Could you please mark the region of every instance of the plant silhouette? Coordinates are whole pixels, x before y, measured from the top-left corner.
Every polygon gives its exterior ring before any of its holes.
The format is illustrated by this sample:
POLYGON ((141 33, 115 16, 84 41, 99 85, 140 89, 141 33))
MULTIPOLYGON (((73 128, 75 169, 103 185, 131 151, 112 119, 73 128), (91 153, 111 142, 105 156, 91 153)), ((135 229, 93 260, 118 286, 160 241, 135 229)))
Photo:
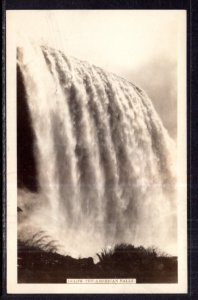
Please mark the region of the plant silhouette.
POLYGON ((129 244, 120 244, 111 249, 102 249, 97 255, 99 262, 95 264, 92 257, 75 259, 70 256, 59 254, 60 245, 49 237, 44 231, 40 231, 25 242, 18 240, 18 281, 21 283, 65 283, 67 278, 135 278, 138 283, 172 283, 177 282, 177 257, 172 257, 167 255, 162 255, 157 249, 153 248, 136 247, 129 244))

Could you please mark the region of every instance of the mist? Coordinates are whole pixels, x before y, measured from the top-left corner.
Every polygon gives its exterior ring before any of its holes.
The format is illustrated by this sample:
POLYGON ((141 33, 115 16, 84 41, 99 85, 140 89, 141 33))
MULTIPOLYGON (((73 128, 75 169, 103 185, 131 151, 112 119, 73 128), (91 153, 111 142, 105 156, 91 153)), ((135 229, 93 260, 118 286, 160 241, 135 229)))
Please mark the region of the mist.
POLYGON ((165 127, 168 131, 171 137, 176 140, 177 134, 177 84, 178 36, 181 23, 182 17, 178 11, 154 11, 135 10, 123 11, 87 10, 39 11, 25 11, 9 12, 15 25, 15 29, 17 38, 17 45, 24 44, 24 40, 30 40, 36 43, 45 44, 63 51, 69 55, 88 62, 105 69, 129 80, 140 86, 150 97, 165 127))
POLYGON ((169 59, 165 56, 159 56, 154 58, 153 58, 143 65, 138 68, 131 70, 131 72, 124 74, 126 78, 135 83, 145 90, 148 95, 152 101, 155 108, 158 113, 159 114, 164 125, 173 139, 176 140, 177 136, 177 65, 175 61, 169 59))

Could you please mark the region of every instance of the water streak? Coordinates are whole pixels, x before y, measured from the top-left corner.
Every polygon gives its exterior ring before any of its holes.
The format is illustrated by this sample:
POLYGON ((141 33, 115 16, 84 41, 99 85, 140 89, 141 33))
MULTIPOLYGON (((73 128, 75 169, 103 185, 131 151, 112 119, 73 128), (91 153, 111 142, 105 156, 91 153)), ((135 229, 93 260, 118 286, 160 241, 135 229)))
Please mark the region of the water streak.
MULTIPOLYGON (((65 56, 62 52, 44 46, 40 47, 29 45, 23 48, 18 48, 17 55, 17 63, 19 72, 18 81, 23 85, 26 95, 18 95, 18 106, 23 105, 19 98, 24 96, 30 117, 29 125, 22 122, 24 133, 31 126, 34 138, 34 158, 37 172, 33 171, 38 185, 37 191, 31 191, 25 184, 21 189, 23 174, 17 174, 21 176, 18 199, 19 205, 24 211, 18 226, 19 238, 26 239, 29 235, 41 230, 47 231, 53 238, 58 240, 69 254, 75 256, 81 255, 86 256, 93 255, 102 248, 119 243, 128 243, 147 246, 154 245, 170 253, 176 253, 176 193, 175 188, 176 182, 175 167, 176 163, 175 146, 159 118, 150 100, 144 92, 131 83, 115 75, 76 59, 65 56)), ((29 141, 20 138, 20 142, 27 146, 29 141)))

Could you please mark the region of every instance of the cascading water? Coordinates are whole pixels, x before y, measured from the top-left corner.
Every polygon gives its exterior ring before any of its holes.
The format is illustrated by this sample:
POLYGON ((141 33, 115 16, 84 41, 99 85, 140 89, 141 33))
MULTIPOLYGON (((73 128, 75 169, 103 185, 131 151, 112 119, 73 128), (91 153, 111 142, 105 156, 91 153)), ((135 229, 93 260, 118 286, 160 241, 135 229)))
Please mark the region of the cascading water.
POLYGON ((71 256, 92 256, 103 248, 120 243, 127 243, 146 246, 155 246, 169 253, 176 253, 176 204, 175 145, 166 131, 146 94, 130 82, 89 64, 64 55, 61 51, 55 50, 45 46, 30 46, 17 49, 18 89, 23 89, 18 95, 18 136, 21 130, 18 149, 24 148, 22 152, 18 150, 18 204, 23 212, 19 215, 18 234, 19 239, 27 239, 42 230, 58 241, 71 256), (31 142, 27 142, 27 130, 32 129, 31 142), (25 121, 25 114, 29 114, 29 123, 25 121), (25 100, 21 100, 22 95, 25 100), (30 179, 28 184, 28 175, 30 179))

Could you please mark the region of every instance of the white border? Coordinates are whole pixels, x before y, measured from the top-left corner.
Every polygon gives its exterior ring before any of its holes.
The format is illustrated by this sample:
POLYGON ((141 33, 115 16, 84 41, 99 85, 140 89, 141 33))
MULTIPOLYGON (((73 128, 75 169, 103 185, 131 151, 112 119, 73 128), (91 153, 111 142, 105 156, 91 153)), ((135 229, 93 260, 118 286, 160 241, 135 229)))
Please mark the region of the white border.
POLYGON ((178 284, 134 284, 130 285, 121 284, 117 285, 113 284, 88 284, 84 285, 50 284, 18 284, 17 281, 17 189, 16 163, 16 36, 14 20, 14 13, 17 11, 6 11, 6 83, 7 107, 6 105, 7 122, 6 126, 7 130, 7 293, 37 293, 41 294, 48 293, 53 293, 57 294, 66 293, 78 294, 89 293, 107 293, 117 294, 124 293, 139 293, 143 294, 156 293, 187 293, 187 184, 187 150, 186 127, 187 123, 186 116, 186 10, 178 10, 178 77, 178 114, 177 118, 178 122, 177 154, 178 160, 177 168, 178 174, 178 254, 178 263, 179 269, 178 284))

